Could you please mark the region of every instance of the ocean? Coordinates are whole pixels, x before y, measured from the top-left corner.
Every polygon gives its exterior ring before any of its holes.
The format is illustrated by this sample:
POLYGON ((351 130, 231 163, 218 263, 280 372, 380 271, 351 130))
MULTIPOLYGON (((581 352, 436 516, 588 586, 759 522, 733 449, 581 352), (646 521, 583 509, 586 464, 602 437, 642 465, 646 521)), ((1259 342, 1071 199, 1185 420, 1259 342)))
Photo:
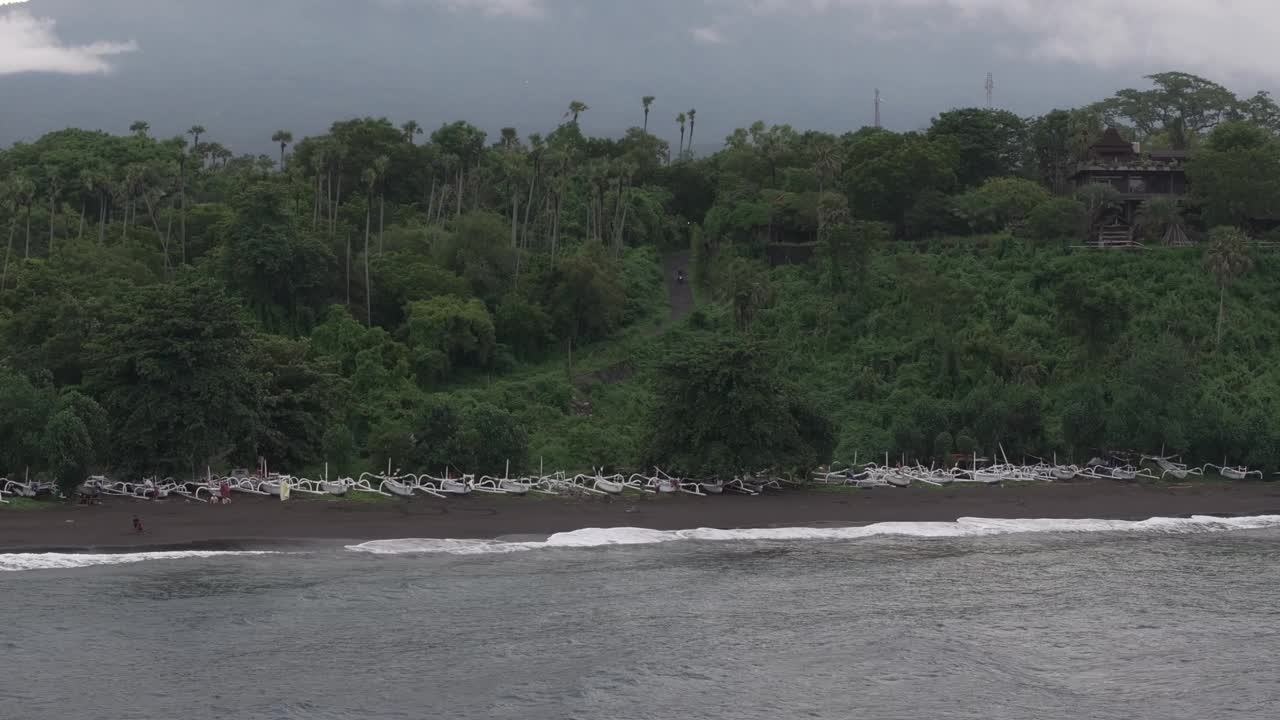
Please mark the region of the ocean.
POLYGON ((665 532, 617 529, 498 541, 397 540, 268 553, 167 552, 126 555, 0 555, 0 717, 9 720, 493 719, 546 720, 870 718, 1018 720, 1270 718, 1280 717, 1280 565, 1280 517, 1146 521, 983 521, 885 524, 861 528, 665 532))

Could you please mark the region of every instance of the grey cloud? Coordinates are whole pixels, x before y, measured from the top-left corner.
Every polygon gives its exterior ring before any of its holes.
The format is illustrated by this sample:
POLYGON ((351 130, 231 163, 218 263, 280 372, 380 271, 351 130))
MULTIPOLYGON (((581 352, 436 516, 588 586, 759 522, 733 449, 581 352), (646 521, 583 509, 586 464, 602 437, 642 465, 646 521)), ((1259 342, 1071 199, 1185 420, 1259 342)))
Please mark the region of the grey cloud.
MULTIPOLYGON (((113 69, 107 58, 135 51, 139 48, 134 42, 106 42, 100 41, 79 45, 69 45, 60 40, 55 31, 56 23, 51 19, 35 17, 23 9, 13 9, 6 11, 0 9, 0 75, 37 72, 69 74, 103 74, 113 69)), ((0 6, 19 4, 12 2, 0 2, 0 6)))

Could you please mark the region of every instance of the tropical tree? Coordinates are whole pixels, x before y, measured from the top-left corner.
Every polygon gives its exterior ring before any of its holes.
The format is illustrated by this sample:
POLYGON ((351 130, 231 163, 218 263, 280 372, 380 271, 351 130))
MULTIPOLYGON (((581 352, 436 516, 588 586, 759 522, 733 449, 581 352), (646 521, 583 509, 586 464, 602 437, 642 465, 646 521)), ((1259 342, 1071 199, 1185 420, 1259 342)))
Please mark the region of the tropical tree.
POLYGON ((372 326, 372 291, 369 280, 370 249, 371 214, 374 192, 378 182, 378 172, 376 168, 369 168, 364 171, 362 177, 366 190, 366 215, 364 249, 364 263, 366 295, 367 325, 372 326))
POLYGON ((564 117, 569 118, 571 117, 571 122, 577 125, 580 114, 589 110, 589 107, 583 102, 576 100, 570 102, 569 107, 564 117))
POLYGON ((1028 142, 1026 122, 1013 113, 1005 110, 981 108, 967 108, 944 112, 934 119, 928 133, 930 139, 948 138, 954 142, 958 151, 956 169, 957 181, 963 187, 975 187, 990 178, 1018 174, 1022 169, 1026 159, 1028 142))
POLYGON ((1221 344, 1225 318, 1225 299, 1226 293, 1240 277, 1249 272, 1253 266, 1253 262, 1248 253, 1247 237, 1239 230, 1233 227, 1221 226, 1212 229, 1209 236, 1210 244, 1204 262, 1205 267, 1214 278, 1219 290, 1219 307, 1217 321, 1215 348, 1220 348, 1221 344))
POLYGON ((381 255, 384 247, 383 242, 385 223, 385 206, 386 180, 391 167, 391 161, 388 156, 383 155, 375 158, 373 167, 378 185, 379 201, 379 210, 380 214, 378 240, 379 255, 381 255))
POLYGON ((149 122, 141 121, 135 121, 130 125, 129 129, 131 133, 140 138, 147 138, 150 128, 149 122))
POLYGON ((677 115, 676 120, 680 128, 680 144, 678 150, 677 157, 681 157, 684 152, 684 142, 687 118, 686 114, 682 112, 677 115))
POLYGON ((833 423, 780 379, 775 362, 760 344, 741 336, 714 335, 685 340, 662 353, 663 360, 657 371, 658 393, 650 420, 648 458, 670 463, 675 470, 696 475, 754 472, 767 468, 797 470, 828 462, 835 447, 833 423))
POLYGON ((189 128, 186 132, 186 134, 192 136, 192 148, 194 152, 200 145, 199 138, 207 132, 205 127, 197 124, 189 128))
POLYGON ((410 145, 414 144, 415 135, 421 135, 425 132, 416 121, 410 120, 401 125, 401 129, 404 134, 406 140, 410 145))
POLYGON ((7 286, 8 267, 12 253, 14 239, 16 232, 19 201, 11 182, 0 185, 0 205, 9 204, 9 229, 3 264, 0 268, 0 294, 4 291, 7 286))
POLYGON ((692 153, 694 130, 696 119, 696 109, 691 109, 688 111, 689 131, 689 137, 687 150, 691 155, 692 153))
POLYGON ((647 125, 651 107, 656 98, 653 96, 643 96, 642 101, 643 111, 644 115, 643 130, 647 132, 647 125))
POLYGON ((21 174, 15 176, 10 182, 10 191, 13 195, 15 202, 21 204, 25 209, 25 228, 24 259, 30 258, 31 234, 31 212, 36 196, 37 189, 34 181, 26 175, 21 174))
POLYGON ((55 235, 55 222, 63 188, 63 181, 58 167, 50 164, 44 167, 44 177, 49 205, 49 235, 47 251, 47 255, 52 255, 55 235))
POLYGON ((272 136, 272 142, 280 145, 280 170, 283 172, 285 168, 285 154, 287 146, 293 143, 293 136, 291 132, 284 130, 277 130, 272 136))
POLYGON ((1166 133, 1174 150, 1187 149, 1195 138, 1229 117, 1236 109, 1238 102, 1234 94, 1221 85, 1191 74, 1180 72, 1165 72, 1147 76, 1155 88, 1148 90, 1125 89, 1118 91, 1113 99, 1108 102, 1108 108, 1130 120, 1144 138, 1160 133, 1166 133))
POLYGON ((1185 225, 1177 199, 1157 197, 1145 201, 1139 209, 1137 222, 1145 238, 1152 243, 1162 242, 1170 236, 1170 231, 1174 228, 1182 229, 1185 225))

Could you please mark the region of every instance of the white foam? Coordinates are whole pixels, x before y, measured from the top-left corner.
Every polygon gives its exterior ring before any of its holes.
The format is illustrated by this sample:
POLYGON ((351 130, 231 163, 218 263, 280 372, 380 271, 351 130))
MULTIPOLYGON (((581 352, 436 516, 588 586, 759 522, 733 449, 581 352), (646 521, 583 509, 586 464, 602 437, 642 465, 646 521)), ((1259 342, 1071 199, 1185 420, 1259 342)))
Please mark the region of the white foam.
POLYGON ((33 553, 0 554, 0 572, 57 569, 70 569, 104 565, 112 565, 133 563, 156 560, 179 560, 183 559, 272 554, 268 552, 246 551, 167 551, 118 554, 33 553))
POLYGON ((1139 521, 1084 519, 998 519, 962 518, 954 522, 889 522, 860 526, 831 528, 797 527, 731 530, 703 529, 664 531, 634 528, 586 529, 552 535, 544 542, 507 542, 492 540, 426 539, 382 540, 347 546, 347 550, 383 555, 438 553, 466 555, 516 552, 560 548, 587 548, 620 545, 639 545, 683 541, 844 541, 887 536, 926 538, 948 538, 1040 533, 1127 533, 1180 534, 1250 530, 1280 527, 1280 516, 1266 516, 1223 518, 1207 516, 1196 516, 1189 518, 1155 518, 1139 521))

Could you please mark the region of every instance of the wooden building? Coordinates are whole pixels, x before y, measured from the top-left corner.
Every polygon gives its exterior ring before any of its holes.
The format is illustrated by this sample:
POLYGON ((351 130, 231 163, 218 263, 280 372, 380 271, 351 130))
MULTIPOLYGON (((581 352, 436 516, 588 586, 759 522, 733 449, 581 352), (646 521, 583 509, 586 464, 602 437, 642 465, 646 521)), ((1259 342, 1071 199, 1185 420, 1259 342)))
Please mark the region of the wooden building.
POLYGON ((1187 195, 1189 189, 1185 167, 1187 151, 1172 150, 1144 152, 1137 143, 1126 141, 1115 128, 1108 128, 1100 140, 1090 147, 1088 160, 1079 166, 1071 180, 1077 190, 1092 184, 1106 184, 1114 188, 1119 194, 1121 202, 1089 240, 1104 245, 1132 243, 1134 226, 1140 206, 1147 200, 1160 197, 1177 198, 1187 195))

